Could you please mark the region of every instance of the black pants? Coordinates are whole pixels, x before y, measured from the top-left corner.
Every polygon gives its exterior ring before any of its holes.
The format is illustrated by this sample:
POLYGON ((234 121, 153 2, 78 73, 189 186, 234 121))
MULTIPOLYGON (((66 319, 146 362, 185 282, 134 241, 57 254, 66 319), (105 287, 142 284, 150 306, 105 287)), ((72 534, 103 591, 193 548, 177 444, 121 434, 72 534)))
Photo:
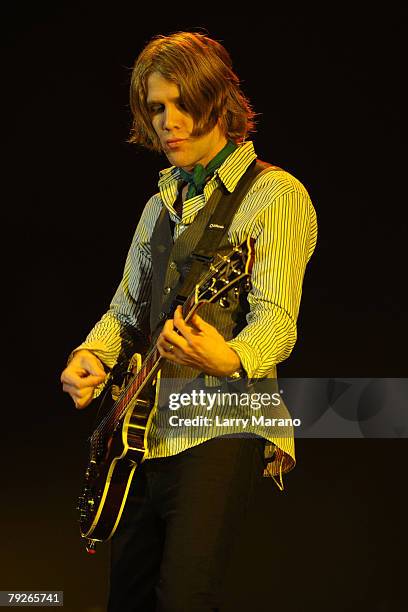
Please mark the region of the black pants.
POLYGON ((220 590, 227 568, 232 546, 245 523, 245 514, 256 481, 261 480, 264 463, 264 440, 256 437, 237 438, 231 437, 220 437, 198 445, 171 457, 147 460, 137 468, 122 517, 111 544, 111 576, 108 612, 217 612, 221 609, 220 590))

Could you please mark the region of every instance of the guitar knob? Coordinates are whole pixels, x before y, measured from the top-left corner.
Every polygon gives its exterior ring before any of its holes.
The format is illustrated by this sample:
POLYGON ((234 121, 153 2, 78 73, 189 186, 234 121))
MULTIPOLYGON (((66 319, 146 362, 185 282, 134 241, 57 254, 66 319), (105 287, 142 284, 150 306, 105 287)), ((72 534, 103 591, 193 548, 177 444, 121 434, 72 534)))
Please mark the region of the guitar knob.
POLYGON ((89 540, 86 542, 88 542, 86 546, 86 551, 90 554, 94 554, 96 553, 95 546, 95 540, 89 540))

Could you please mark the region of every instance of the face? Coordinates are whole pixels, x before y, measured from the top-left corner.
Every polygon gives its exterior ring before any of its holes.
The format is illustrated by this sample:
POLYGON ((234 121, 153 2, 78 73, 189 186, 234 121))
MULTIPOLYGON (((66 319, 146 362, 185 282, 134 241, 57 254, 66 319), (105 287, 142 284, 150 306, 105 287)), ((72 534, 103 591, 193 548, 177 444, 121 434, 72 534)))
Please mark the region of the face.
POLYGON ((159 139, 163 150, 171 164, 189 171, 193 169, 196 164, 206 165, 226 144, 227 140, 217 124, 210 132, 202 136, 196 137, 191 136, 194 126, 193 120, 183 106, 178 85, 162 77, 160 73, 154 72, 147 78, 148 91, 147 102, 153 127, 159 139))

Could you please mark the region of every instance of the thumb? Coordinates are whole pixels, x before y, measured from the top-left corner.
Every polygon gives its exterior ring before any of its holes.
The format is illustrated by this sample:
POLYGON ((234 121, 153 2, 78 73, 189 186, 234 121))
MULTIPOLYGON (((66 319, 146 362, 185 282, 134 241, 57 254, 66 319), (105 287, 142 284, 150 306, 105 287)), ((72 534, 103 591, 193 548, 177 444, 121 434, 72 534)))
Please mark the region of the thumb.
POLYGON ((101 379, 101 381, 105 379, 106 375, 105 371, 98 366, 90 368, 90 369, 89 373, 94 376, 100 379, 101 379))
POLYGON ((87 360, 86 366, 86 370, 87 368, 89 374, 99 378, 102 380, 106 377, 106 374, 103 368, 100 364, 96 357, 95 359, 91 359, 87 360))

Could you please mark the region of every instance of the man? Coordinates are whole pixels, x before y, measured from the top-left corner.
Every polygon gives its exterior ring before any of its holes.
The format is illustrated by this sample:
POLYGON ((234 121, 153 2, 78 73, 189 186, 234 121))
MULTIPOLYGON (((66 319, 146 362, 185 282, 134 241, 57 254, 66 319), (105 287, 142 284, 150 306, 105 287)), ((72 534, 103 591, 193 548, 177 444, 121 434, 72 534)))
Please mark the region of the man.
MULTIPOLYGON (((150 199, 142 214, 131 245, 120 285, 108 310, 79 347, 74 350, 61 377, 64 391, 69 392, 77 408, 84 408, 99 394, 115 364, 129 358, 148 329, 164 361, 161 377, 171 381, 181 377, 205 382, 206 388, 218 389, 224 379, 257 379, 267 376, 276 377, 276 364, 288 357, 296 340, 296 323, 305 268, 315 248, 317 229, 315 211, 305 188, 296 178, 279 168, 260 173, 248 188, 229 227, 226 242, 237 246, 250 236, 255 242, 250 292, 245 296, 235 293, 223 304, 209 304, 187 322, 179 306, 172 315, 171 305, 185 279, 191 255, 203 233, 208 231, 211 210, 220 206, 221 194, 232 194, 257 159, 252 143, 244 140, 253 127, 254 114, 240 87, 225 47, 202 34, 183 32, 153 38, 137 58, 132 74, 131 100, 134 122, 130 141, 164 153, 172 166, 160 173, 159 192, 150 199)), ((169 427, 169 405, 156 409, 150 425, 144 462, 137 468, 119 526, 112 540, 109 610, 179 612, 221 610, 222 600, 221 586, 233 545, 257 478, 281 475, 295 465, 292 428, 279 434, 262 426, 253 426, 248 437, 239 436, 243 424, 231 425, 223 438, 220 429, 198 427, 198 431, 169 427)), ((233 408, 218 405, 220 413, 233 414, 233 408)), ((189 404, 186 414, 195 415, 198 407, 189 404)), ((235 414, 243 416, 245 409, 235 406, 235 414)))

